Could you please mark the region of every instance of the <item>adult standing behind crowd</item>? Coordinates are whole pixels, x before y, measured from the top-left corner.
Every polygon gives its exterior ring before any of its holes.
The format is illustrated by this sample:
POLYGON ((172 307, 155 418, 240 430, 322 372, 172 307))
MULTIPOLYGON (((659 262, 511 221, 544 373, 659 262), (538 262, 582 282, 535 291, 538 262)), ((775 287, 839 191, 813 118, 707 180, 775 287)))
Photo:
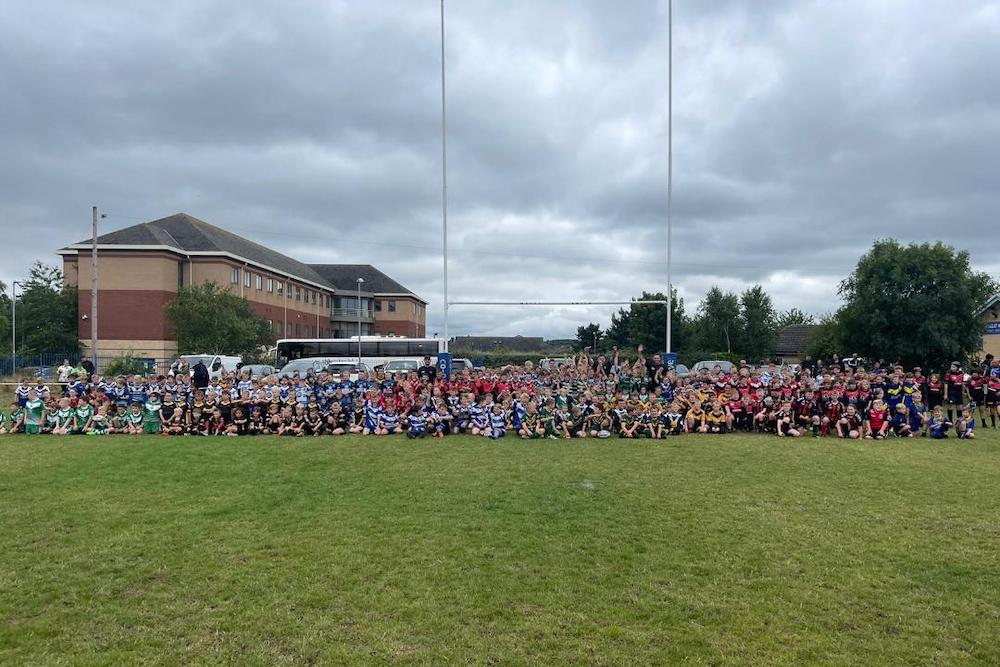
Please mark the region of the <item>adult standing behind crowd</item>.
POLYGON ((429 356, 425 356, 423 365, 417 370, 417 376, 422 380, 429 383, 435 382, 437 378, 437 367, 431 363, 431 360, 429 356))
POLYGON ((192 384, 198 389, 204 390, 209 385, 209 372, 203 361, 199 359, 197 364, 192 369, 192 384))

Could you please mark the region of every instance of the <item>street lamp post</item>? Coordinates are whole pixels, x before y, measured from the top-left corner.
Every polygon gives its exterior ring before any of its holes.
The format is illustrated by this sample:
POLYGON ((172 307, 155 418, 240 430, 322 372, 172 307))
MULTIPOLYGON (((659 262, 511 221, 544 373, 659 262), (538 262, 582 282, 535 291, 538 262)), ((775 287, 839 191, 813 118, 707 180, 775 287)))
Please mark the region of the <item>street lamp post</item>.
POLYGON ((360 368, 362 354, 361 347, 361 329, 362 325, 361 302, 361 287, 364 282, 364 278, 357 278, 357 302, 358 346, 358 364, 360 368))
POLYGON ((16 289, 19 285, 24 286, 20 281, 13 281, 11 288, 11 300, 12 336, 12 342, 11 355, 12 363, 11 374, 16 376, 16 289))

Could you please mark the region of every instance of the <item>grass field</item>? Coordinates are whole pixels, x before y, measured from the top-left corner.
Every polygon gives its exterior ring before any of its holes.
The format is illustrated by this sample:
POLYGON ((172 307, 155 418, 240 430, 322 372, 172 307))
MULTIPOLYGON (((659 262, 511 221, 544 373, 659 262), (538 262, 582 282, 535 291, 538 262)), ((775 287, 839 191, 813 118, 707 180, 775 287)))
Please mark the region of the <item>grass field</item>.
POLYGON ((454 438, 443 442, 357 439, 0 438, 0 664, 458 664, 783 664, 1000 665, 1000 438, 988 435, 974 442, 786 440, 753 436, 685 437, 661 443, 608 441, 530 442, 454 438))

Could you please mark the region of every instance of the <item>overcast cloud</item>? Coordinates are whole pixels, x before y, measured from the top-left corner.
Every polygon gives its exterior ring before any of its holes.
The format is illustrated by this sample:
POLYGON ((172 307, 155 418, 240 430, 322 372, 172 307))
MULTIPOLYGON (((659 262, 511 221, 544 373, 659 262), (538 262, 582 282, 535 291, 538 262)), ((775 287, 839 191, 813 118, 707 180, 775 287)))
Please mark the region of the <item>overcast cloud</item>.
MULTIPOLYGON (((22 278, 34 258, 56 263, 55 248, 88 236, 91 204, 108 213, 103 229, 114 229, 184 211, 307 262, 371 262, 430 301, 428 332, 441 331, 439 35, 437 0, 122 3, 0 1, 0 214, 8 249, 0 258, 0 280, 22 278)), ((898 0, 762 2, 676 0, 675 7, 675 282, 691 310, 712 283, 734 291, 760 281, 780 307, 820 313, 837 307, 836 284, 877 236, 919 241, 940 239, 971 252, 977 268, 1000 273, 1000 2, 898 0)), ((447 7, 451 293, 452 300, 619 300, 665 287, 667 2, 449 0, 447 7)), ((484 309, 453 308, 451 333, 569 336, 590 320, 606 323, 613 308, 484 309)))

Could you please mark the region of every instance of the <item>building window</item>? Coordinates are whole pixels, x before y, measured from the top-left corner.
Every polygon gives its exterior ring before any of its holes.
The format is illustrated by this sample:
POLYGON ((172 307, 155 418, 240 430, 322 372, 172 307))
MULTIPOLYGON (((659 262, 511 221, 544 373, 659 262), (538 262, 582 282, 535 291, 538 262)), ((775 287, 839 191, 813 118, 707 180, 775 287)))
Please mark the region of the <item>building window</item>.
POLYGON ((277 293, 279 296, 283 294, 284 290, 284 282, 282 281, 278 281, 277 284, 277 293))
POLYGON ((256 276, 256 284, 255 286, 257 291, 258 291, 262 290, 263 286, 263 279, 262 275, 258 274, 256 276))
POLYGON ((232 270, 231 283, 234 285, 238 284, 240 279, 240 268, 233 268, 232 270))
POLYGON ((248 271, 244 270, 244 286, 248 288, 252 287, 252 273, 248 271))
POLYGON ((267 292, 269 293, 273 293, 274 289, 274 282, 272 278, 268 278, 267 281, 267 292))
POLYGON ((286 322, 285 325, 285 334, 283 334, 287 337, 291 336, 292 329, 292 325, 290 322, 286 322))
POLYGON ((376 299, 375 301, 374 299, 374 311, 377 312, 381 312, 382 308, 382 302, 380 299, 376 299))
POLYGON ((301 293, 302 291, 298 286, 294 287, 295 295, 295 300, 300 302, 301 298, 301 293))
POLYGON ((388 312, 396 312, 396 301, 397 300, 392 299, 388 300, 388 312))
POLYGON ((184 266, 182 262, 178 262, 177 266, 178 268, 178 273, 177 277, 178 281, 178 289, 183 288, 184 284, 184 266))

